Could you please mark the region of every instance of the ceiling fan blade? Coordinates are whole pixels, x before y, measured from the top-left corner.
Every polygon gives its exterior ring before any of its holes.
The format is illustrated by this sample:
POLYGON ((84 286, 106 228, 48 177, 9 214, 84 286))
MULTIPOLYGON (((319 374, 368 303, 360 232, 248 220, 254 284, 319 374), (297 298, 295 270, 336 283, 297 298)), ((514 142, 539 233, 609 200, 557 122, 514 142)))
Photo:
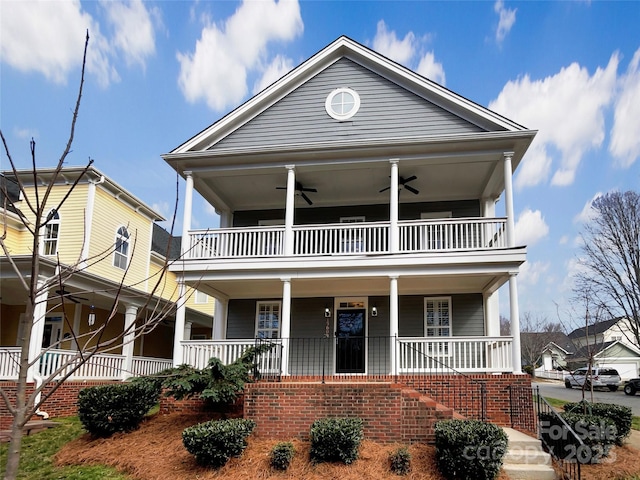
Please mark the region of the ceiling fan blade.
POLYGON ((299 190, 302 192, 308 192, 317 193, 317 189, 315 188, 308 188, 304 187, 299 190))
POLYGON ((407 190, 417 195, 419 192, 418 190, 410 186, 405 184, 404 187, 407 190))
POLYGON ((286 187, 281 187, 277 186, 276 189, 286 190, 288 188, 286 187))
POLYGON ((309 198, 304 192, 305 191, 301 191, 300 194, 303 199, 310 205, 314 204, 313 203, 309 198))
POLYGON ((379 193, 381 193, 385 191, 390 189, 390 186, 386 187, 380 190, 379 193))
POLYGON ((402 183, 406 183, 405 184, 409 182, 417 179, 417 176, 414 175, 406 179, 404 179, 402 183))

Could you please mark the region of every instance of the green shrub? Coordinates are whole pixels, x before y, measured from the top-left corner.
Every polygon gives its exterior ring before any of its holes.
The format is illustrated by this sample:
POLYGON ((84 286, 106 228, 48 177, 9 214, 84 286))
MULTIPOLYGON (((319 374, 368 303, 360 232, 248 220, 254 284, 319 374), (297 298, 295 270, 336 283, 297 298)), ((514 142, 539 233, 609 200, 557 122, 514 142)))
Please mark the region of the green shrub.
POLYGON ((98 386, 86 388, 80 391, 78 397, 78 417, 86 430, 95 437, 107 437, 116 432, 127 432, 137 428, 147 412, 158 402, 160 391, 152 386, 132 383, 117 384, 98 386))
POLYGON ((552 413, 541 413, 539 417, 541 422, 541 438, 549 447, 553 449, 552 453, 559 458, 570 460, 576 460, 581 463, 597 463, 602 457, 607 456, 610 449, 618 438, 615 423, 606 417, 600 417, 578 413, 565 413, 559 414, 582 442, 582 444, 572 435, 570 435, 558 416, 552 413))
POLYGON ((270 465, 274 468, 281 471, 287 470, 293 458, 295 451, 293 444, 290 442, 280 442, 275 445, 271 451, 270 456, 270 465))
POLYGON ((350 464, 358 458, 358 450, 363 437, 363 421, 359 418, 326 418, 314 422, 311 427, 310 436, 311 445, 310 452, 312 462, 316 463, 323 462, 340 461, 346 464, 350 464))
POLYGON ((247 445, 247 438, 255 427, 255 421, 244 419, 230 419, 204 422, 185 429, 182 434, 183 444, 188 452, 192 454, 200 465, 218 468, 226 464, 231 457, 240 456, 247 445))
POLYGON ((507 446, 507 435, 501 428, 493 424, 475 420, 447 420, 436 423, 435 429, 436 459, 439 471, 448 479, 487 480, 497 478, 507 446))
POLYGON ((390 455, 390 468, 393 473, 397 475, 405 475, 409 473, 411 469, 411 455, 406 447, 399 448, 390 455))
POLYGON ((599 417, 604 417, 609 419, 615 423, 617 434, 615 441, 616 445, 622 445, 624 440, 631 432, 633 418, 632 409, 628 407, 618 405, 603 403, 592 403, 585 401, 574 403, 569 403, 564 406, 564 411, 568 413, 581 413, 590 414, 599 417))

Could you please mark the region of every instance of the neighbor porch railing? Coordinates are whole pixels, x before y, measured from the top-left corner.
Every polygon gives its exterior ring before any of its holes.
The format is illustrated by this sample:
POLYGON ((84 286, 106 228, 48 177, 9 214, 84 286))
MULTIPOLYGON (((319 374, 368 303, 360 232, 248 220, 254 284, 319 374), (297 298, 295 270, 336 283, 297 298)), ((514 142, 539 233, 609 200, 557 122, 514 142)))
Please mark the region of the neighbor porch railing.
MULTIPOLYGON (((68 377, 73 380, 118 380, 123 378, 125 372, 123 371, 125 359, 124 355, 99 353, 92 356, 68 377)), ((81 361, 77 356, 77 351, 57 349, 44 351, 38 363, 37 376, 48 377, 66 364, 68 364, 58 375, 63 376, 81 361)), ((167 359, 144 357, 133 357, 132 367, 126 376, 133 376, 148 375, 156 373, 172 366, 172 359, 167 359)), ((20 348, 16 347, 0 347, 0 379, 7 380, 14 380, 18 378, 20 348)))
MULTIPOLYGON (((458 218, 452 219, 402 221, 398 222, 399 253, 414 253, 436 251, 452 251, 498 249, 506 247, 506 218, 458 218)), ((293 230, 293 254, 307 256, 391 253, 390 245, 391 227, 390 222, 357 222, 349 223, 306 225, 294 225, 293 230)), ((189 249, 186 257, 195 259, 281 256, 285 254, 284 248, 285 226, 270 227, 245 227, 190 231, 188 235, 189 249)))

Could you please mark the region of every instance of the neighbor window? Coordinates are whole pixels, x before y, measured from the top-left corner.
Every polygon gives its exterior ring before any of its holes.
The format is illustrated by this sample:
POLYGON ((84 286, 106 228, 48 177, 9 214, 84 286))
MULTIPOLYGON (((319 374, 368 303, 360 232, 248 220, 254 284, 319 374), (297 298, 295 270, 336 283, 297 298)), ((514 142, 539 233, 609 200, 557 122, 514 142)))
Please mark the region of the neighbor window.
POLYGON ((196 289, 195 294, 195 303, 198 304, 204 304, 208 303, 208 295, 196 289))
POLYGON ((54 208, 48 215, 43 237, 42 250, 42 254, 46 256, 56 255, 60 229, 60 215, 54 208))
POLYGON ((126 269, 128 264, 129 238, 129 233, 124 225, 118 229, 116 236, 115 243, 114 262, 114 266, 122 269, 126 269))
POLYGON ((279 338, 280 331, 281 309, 281 302, 257 302, 256 315, 256 338, 279 338))
POLYGON ((425 337, 447 337, 452 335, 451 326, 451 301, 450 297, 427 297, 425 300, 425 337))

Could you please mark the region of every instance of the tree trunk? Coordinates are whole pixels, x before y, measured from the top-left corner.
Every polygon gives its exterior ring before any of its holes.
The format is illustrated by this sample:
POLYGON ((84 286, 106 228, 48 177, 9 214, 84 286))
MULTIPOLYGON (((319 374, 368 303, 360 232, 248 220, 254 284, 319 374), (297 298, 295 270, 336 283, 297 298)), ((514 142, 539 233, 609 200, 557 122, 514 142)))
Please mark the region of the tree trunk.
POLYGON ((20 408, 16 413, 13 419, 11 430, 11 437, 7 454, 7 462, 4 476, 5 480, 13 480, 17 479, 19 464, 20 460, 21 444, 23 436, 23 427, 21 426, 24 421, 25 408, 20 408))

